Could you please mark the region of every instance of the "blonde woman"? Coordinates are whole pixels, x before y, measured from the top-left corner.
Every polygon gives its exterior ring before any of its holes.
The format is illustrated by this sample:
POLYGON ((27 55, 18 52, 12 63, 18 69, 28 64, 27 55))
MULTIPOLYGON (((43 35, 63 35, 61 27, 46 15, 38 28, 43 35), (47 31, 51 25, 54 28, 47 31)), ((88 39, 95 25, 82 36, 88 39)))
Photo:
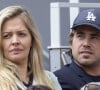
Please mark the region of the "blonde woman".
POLYGON ((55 78, 54 74, 48 71, 44 71, 42 64, 42 52, 41 43, 36 27, 29 14, 26 10, 20 6, 9 6, 0 11, 0 90, 25 90, 29 88, 30 86, 35 85, 42 85, 50 87, 53 90, 61 90, 61 88, 56 77, 55 78))

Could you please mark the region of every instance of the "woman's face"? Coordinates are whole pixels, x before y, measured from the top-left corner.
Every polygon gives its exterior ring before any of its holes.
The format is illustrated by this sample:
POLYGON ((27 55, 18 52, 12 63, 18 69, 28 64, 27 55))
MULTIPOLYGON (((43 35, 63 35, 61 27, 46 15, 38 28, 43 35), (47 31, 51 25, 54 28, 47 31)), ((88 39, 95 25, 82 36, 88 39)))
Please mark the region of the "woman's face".
POLYGON ((4 23, 2 30, 2 44, 4 57, 9 60, 17 64, 20 64, 25 62, 25 61, 27 62, 30 49, 32 43, 32 39, 28 29, 26 27, 22 20, 18 17, 15 17, 15 18, 8 20, 4 23))

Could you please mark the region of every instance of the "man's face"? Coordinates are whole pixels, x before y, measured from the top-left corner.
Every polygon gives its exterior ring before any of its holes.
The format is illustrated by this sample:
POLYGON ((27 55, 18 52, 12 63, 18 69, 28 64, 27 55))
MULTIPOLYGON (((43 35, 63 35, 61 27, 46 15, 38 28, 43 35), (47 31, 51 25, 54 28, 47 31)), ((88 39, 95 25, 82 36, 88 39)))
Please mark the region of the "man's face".
POLYGON ((99 65, 100 67, 100 31, 95 29, 95 28, 88 26, 84 26, 86 25, 77 27, 75 33, 73 37, 71 46, 72 52, 73 57, 77 63, 81 66, 94 66, 92 65, 96 66, 99 65))

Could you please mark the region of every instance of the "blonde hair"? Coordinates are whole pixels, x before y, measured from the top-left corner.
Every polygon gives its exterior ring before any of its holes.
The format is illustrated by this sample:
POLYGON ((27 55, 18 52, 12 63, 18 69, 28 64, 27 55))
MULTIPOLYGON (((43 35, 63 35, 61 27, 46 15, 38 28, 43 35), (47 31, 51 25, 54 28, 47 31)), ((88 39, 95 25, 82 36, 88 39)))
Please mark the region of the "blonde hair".
MULTIPOLYGON (((0 33, 1 34, 2 30, 1 32, 4 23, 8 20, 13 18, 16 17, 20 17, 23 21, 25 25, 29 31, 31 35, 32 39, 32 47, 31 47, 28 59, 29 59, 28 62, 28 66, 29 70, 28 74, 30 74, 32 71, 34 78, 35 82, 40 85, 45 85, 53 89, 53 90, 55 89, 54 86, 51 81, 45 73, 43 68, 42 61, 42 51, 41 42, 38 31, 37 32, 35 24, 29 14, 25 9, 20 6, 10 6, 8 7, 7 7, 4 9, 0 11, 0 33)), ((9 87, 11 83, 11 89, 1 89, 4 90, 16 90, 12 88, 16 87, 14 86, 17 85, 15 86, 19 85, 15 82, 19 82, 21 81, 17 79, 18 76, 16 78, 15 74, 18 75, 18 72, 17 74, 16 71, 16 66, 10 62, 7 61, 9 60, 4 60, 5 58, 3 56, 2 43, 2 39, 1 35, 0 36, 0 64, 2 68, 0 68, 0 83, 2 80, 3 79, 5 78, 8 79, 3 81, 6 82, 8 86, 9 83, 9 87), (4 73, 3 78, 2 77, 2 73, 4 73), (4 69, 4 70, 2 69, 3 67, 4 69), (15 70, 14 68, 15 66, 15 70), (12 82, 9 82, 10 81, 12 82)))

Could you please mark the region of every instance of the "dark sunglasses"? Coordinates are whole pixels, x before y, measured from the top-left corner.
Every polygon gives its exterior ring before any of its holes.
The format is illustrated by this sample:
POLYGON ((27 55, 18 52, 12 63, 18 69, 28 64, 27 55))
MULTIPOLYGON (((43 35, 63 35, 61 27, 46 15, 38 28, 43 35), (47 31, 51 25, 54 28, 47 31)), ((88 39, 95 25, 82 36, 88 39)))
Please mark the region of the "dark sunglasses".
POLYGON ((86 86, 85 84, 84 90, 100 90, 100 85, 96 84, 87 84, 86 86))

